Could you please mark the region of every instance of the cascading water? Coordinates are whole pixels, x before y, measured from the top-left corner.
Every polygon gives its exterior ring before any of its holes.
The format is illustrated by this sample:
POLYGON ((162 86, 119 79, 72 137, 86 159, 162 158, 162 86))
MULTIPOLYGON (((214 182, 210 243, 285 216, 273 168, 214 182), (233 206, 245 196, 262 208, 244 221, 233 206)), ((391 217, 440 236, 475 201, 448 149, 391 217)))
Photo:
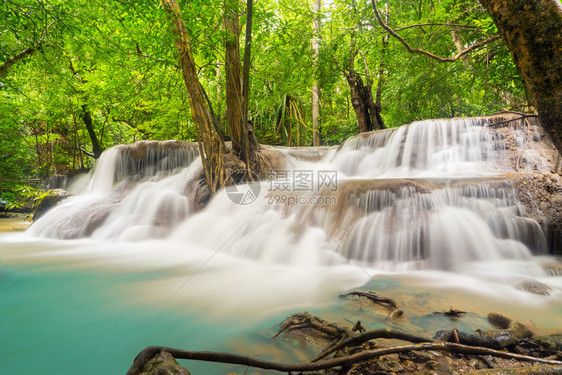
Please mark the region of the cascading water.
POLYGON ((261 183, 261 196, 251 205, 236 205, 221 191, 203 212, 192 215, 188 187, 200 174, 200 162, 194 163, 197 149, 192 145, 171 144, 166 147, 156 142, 116 147, 105 152, 98 163, 86 194, 66 202, 49 213, 32 226, 30 233, 41 236, 64 238, 90 237, 102 240, 134 241, 165 236, 177 226, 170 238, 198 244, 207 249, 217 248, 231 236, 229 230, 247 218, 247 225, 234 235, 235 243, 224 251, 243 257, 295 264, 301 262, 323 264, 355 260, 376 268, 401 269, 405 268, 459 270, 466 262, 505 259, 529 259, 532 253, 547 253, 546 242, 539 224, 527 217, 510 182, 500 179, 484 181, 475 177, 511 172, 506 167, 497 167, 506 149, 503 136, 487 126, 484 119, 421 121, 401 128, 352 137, 335 151, 329 150, 321 160, 313 162, 287 154, 287 168, 280 179, 290 190, 308 203, 319 193, 333 197, 340 204, 311 207, 276 203, 271 198, 284 192, 271 189, 271 181, 261 183), (344 195, 313 182, 322 171, 332 171, 341 184, 348 186, 344 195), (345 225, 334 230, 330 217, 350 216, 345 225), (305 189, 298 189, 298 179, 305 174, 311 179, 305 189), (350 196, 357 202, 350 204, 350 196))
MULTIPOLYGON (((401 285, 419 294, 445 286, 478 293, 473 302, 488 294, 487 303, 536 304, 541 311, 556 311, 562 297, 562 282, 546 274, 535 256, 549 253, 545 234, 520 201, 513 182, 506 174, 529 169, 541 170, 549 167, 533 144, 542 137, 526 129, 495 129, 486 119, 428 120, 397 128, 352 137, 338 148, 290 149, 267 147, 267 151, 285 164, 272 173, 273 179, 233 190, 220 190, 202 210, 196 210, 197 188, 202 181, 201 166, 197 145, 175 142, 144 142, 129 146, 118 146, 105 151, 81 193, 66 200, 40 218, 24 235, 3 241, 2 261, 25 265, 31 261, 60 263, 59 268, 75 270, 94 269, 104 281, 107 274, 126 279, 108 287, 136 311, 149 311, 158 318, 146 320, 128 331, 119 331, 119 337, 128 337, 133 332, 148 330, 156 322, 163 322, 167 337, 175 337, 165 322, 178 311, 189 315, 194 324, 182 331, 181 324, 170 329, 193 339, 187 345, 194 349, 213 349, 200 342, 227 340, 229 333, 204 341, 209 332, 200 332, 207 319, 222 322, 235 316, 256 319, 333 304, 337 293, 369 283, 383 293, 387 285, 401 285), (539 280, 551 287, 549 301, 517 289, 521 280, 539 280), (506 151, 512 146, 518 150, 517 160, 506 151)), ((122 342, 128 358, 116 360, 121 371, 144 345, 173 345, 169 340, 154 342, 154 334, 140 343, 122 342)), ((548 329, 562 325, 560 314, 552 313, 539 322, 548 329)), ((11 361, 8 367, 23 373, 19 364, 11 361)), ((176 346, 187 346, 178 337, 176 346)), ((452 292, 451 301, 460 296, 452 292)))

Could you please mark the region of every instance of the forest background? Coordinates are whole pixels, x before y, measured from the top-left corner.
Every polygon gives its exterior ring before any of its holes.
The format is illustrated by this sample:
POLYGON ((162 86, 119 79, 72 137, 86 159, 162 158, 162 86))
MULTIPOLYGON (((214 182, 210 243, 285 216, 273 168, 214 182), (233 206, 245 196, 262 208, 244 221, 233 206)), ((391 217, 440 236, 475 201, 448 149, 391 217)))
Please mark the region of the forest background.
MULTIPOLYGON (((285 0, 256 0, 253 5, 248 116, 259 143, 289 146, 333 145, 360 131, 399 126, 420 119, 486 115, 503 110, 532 111, 532 101, 504 43, 495 36, 499 31, 479 1, 436 0, 380 1, 378 7, 384 21, 413 47, 448 58, 478 44, 482 45, 452 62, 443 62, 424 54, 411 54, 377 22, 372 2, 351 0, 315 1, 285 0), (370 97, 381 124, 362 125, 358 102, 370 97), (318 128, 319 139, 315 141, 313 128, 318 128)), ((1 198, 6 203, 15 202, 26 190, 26 180, 57 174, 71 174, 90 168, 103 150, 115 145, 143 140, 197 140, 196 131, 174 44, 175 35, 168 16, 159 1, 23 0, 3 0, 0 6, 0 157, 1 198)), ((225 91, 225 11, 229 4, 205 0, 179 0, 200 79, 225 141, 229 139, 225 91)), ((239 26, 242 56, 244 49, 246 14, 240 5, 239 26)))

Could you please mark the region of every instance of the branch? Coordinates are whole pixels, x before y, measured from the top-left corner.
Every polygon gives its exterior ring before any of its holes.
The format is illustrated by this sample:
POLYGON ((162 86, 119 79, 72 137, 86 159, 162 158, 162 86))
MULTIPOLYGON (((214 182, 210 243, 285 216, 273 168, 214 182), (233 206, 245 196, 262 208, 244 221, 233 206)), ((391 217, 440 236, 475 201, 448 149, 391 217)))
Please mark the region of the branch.
POLYGON ((137 41, 136 44, 136 52, 137 56, 144 58, 153 60, 154 61, 163 63, 169 65, 173 66, 178 69, 181 67, 177 64, 173 62, 163 59, 154 57, 142 51, 137 41))
POLYGON ((519 115, 523 118, 532 117, 536 118, 539 116, 535 114, 530 114, 516 111, 508 110, 502 110, 504 111, 497 112, 491 115, 493 116, 503 114, 514 114, 519 115))
POLYGON ((492 114, 494 115, 490 115, 493 116, 504 114, 514 114, 520 116, 511 119, 493 123, 491 124, 495 126, 500 125, 504 125, 512 122, 519 121, 523 119, 532 118, 538 118, 538 115, 534 114, 526 114, 521 112, 506 110, 492 114))
POLYGON ((419 54, 425 55, 441 62, 453 62, 459 59, 459 58, 475 49, 476 49, 500 39, 500 37, 498 34, 494 35, 487 39, 483 41, 476 43, 462 51, 459 52, 453 57, 446 58, 438 56, 430 52, 424 50, 413 48, 398 34, 383 21, 378 11, 377 4, 377 0, 371 0, 372 6, 375 13, 377 19, 382 27, 391 35, 400 41, 410 53, 419 54))
POLYGON ((28 47, 13 57, 7 60, 1 65, 0 66, 0 78, 5 78, 8 72, 8 71, 13 65, 29 56, 36 52, 36 49, 32 47, 28 47))
POLYGON ((433 26, 443 26, 455 28, 460 29, 477 29, 478 27, 479 26, 469 25, 456 24, 444 23, 425 23, 421 24, 415 24, 402 27, 393 30, 395 31, 399 31, 416 27, 433 26))
POLYGON ((441 342, 437 343, 426 343, 415 345, 409 345, 365 351, 351 355, 312 363, 290 364, 271 362, 240 355, 227 353, 200 351, 189 351, 157 346, 148 347, 141 351, 135 359, 133 364, 126 375, 139 375, 147 361, 163 351, 170 353, 175 359, 196 360, 211 362, 234 364, 283 372, 308 371, 314 371, 343 366, 347 366, 385 355, 420 350, 429 350, 446 351, 459 354, 476 355, 491 355, 497 357, 514 359, 524 361, 537 362, 552 365, 562 365, 562 361, 550 360, 479 347, 473 347, 454 343, 441 342))
POLYGON ((80 150, 81 151, 88 156, 93 157, 91 158, 95 158, 95 155, 93 153, 89 152, 83 148, 81 147, 79 148, 80 150))

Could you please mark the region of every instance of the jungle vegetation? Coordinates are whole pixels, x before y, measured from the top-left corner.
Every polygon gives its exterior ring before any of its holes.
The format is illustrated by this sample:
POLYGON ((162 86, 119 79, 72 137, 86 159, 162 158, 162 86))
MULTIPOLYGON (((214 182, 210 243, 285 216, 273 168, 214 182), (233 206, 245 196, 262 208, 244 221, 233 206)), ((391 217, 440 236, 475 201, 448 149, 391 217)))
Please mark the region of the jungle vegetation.
MULTIPOLYGON (((420 119, 485 115, 504 110, 549 112, 540 119, 554 123, 560 111, 560 45, 555 43, 557 35, 549 35, 536 46, 518 39, 537 32, 551 33, 562 23, 559 0, 531 1, 533 9, 514 10, 521 2, 440 0, 372 1, 342 0, 256 0, 247 2, 196 0, 133 1, 129 0, 3 0, 0 5, 0 174, 3 200, 14 200, 13 189, 25 179, 57 174, 71 174, 91 167, 103 150, 117 144, 146 140, 201 140, 201 130, 186 83, 177 27, 169 10, 177 6, 191 50, 194 78, 199 82, 201 99, 212 118, 212 129, 222 141, 232 140, 234 145, 250 131, 259 143, 292 146, 333 145, 360 131, 399 126, 420 119), (523 43, 551 73, 543 74, 521 47, 523 43), (238 114, 232 115, 232 95, 239 100, 238 114), (530 18, 518 17, 516 25, 509 12, 527 13, 530 18), (532 22, 533 17, 545 13, 550 22, 532 22), (537 92, 550 85, 552 90, 543 95, 548 101, 537 97, 537 92), (231 75, 233 67, 239 71, 235 77, 231 75), (231 121, 239 121, 238 130, 231 121)), ((252 157, 244 151, 254 143, 243 141, 237 154, 247 164, 252 157)))

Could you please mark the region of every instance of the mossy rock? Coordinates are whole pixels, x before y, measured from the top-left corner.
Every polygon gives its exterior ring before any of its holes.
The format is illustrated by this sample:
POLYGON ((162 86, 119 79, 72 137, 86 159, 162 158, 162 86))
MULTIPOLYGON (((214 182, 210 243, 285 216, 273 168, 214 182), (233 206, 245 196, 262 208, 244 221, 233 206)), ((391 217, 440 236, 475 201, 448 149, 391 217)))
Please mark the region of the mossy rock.
POLYGON ((548 349, 558 351, 562 351, 562 334, 552 334, 554 335, 546 336, 541 336, 537 337, 534 341, 538 344, 543 346, 548 349))
POLYGON ((143 367, 142 372, 138 375, 190 375, 189 371, 179 365, 175 360, 172 355, 166 352, 161 352, 147 362, 143 367))
POLYGON ((55 189, 47 191, 49 192, 36 201, 34 214, 33 217, 34 221, 38 219, 42 216, 49 210, 57 205, 64 200, 70 197, 72 194, 62 189, 55 189))

